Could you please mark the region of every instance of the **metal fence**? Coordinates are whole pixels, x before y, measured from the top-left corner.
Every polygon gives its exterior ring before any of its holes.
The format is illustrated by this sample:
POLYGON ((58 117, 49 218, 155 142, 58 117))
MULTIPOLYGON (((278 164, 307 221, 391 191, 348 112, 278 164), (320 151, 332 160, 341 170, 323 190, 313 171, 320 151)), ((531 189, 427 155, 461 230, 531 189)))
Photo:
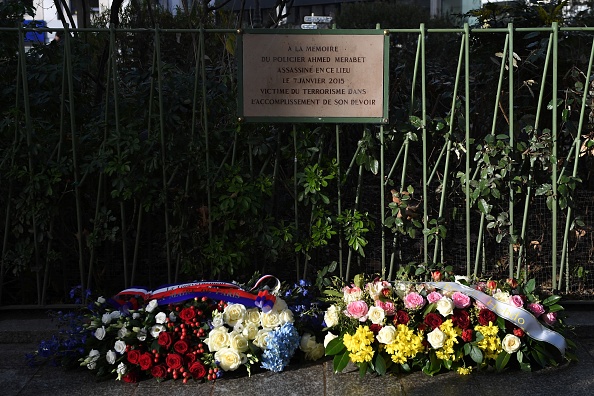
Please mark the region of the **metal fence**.
MULTIPOLYGON (((546 290, 557 290, 579 300, 592 298, 594 261, 592 233, 594 196, 588 177, 591 158, 593 28, 515 28, 512 24, 502 29, 425 29, 385 29, 390 38, 390 122, 384 125, 241 125, 231 113, 223 117, 215 110, 235 92, 233 44, 240 31, 223 29, 65 29, 57 46, 61 62, 48 63, 46 78, 39 75, 46 52, 25 51, 25 33, 49 29, 1 28, 0 33, 18 42, 17 68, 12 69, 11 99, 15 105, 11 114, 4 113, 2 173, 2 302, 11 304, 15 289, 34 296, 35 303, 46 304, 75 284, 112 291, 138 283, 154 286, 183 279, 186 257, 200 254, 200 246, 182 246, 181 241, 212 241, 218 226, 226 230, 234 219, 213 218, 213 190, 225 190, 230 182, 224 176, 236 164, 237 150, 247 149, 251 174, 271 173, 275 195, 272 213, 282 213, 296 234, 311 232, 316 204, 304 212, 298 180, 307 166, 335 161, 336 177, 328 180, 333 217, 360 212, 375 220, 375 228, 364 234, 364 258, 342 228, 316 256, 307 250, 294 249, 294 270, 285 271, 298 277, 315 275, 313 270, 336 260, 340 277, 349 278, 361 269, 394 279, 399 267, 409 262, 452 264, 459 273, 509 277, 534 276, 546 290), (83 74, 77 72, 85 44, 100 38, 105 39, 103 87, 92 107, 80 108, 83 74), (59 194, 40 191, 37 179, 59 160, 70 170, 59 194), (125 62, 136 48, 122 43, 137 36, 149 36, 148 65, 125 62), (150 150, 138 158, 151 173, 129 173, 138 163, 122 160, 135 146, 150 141, 150 150), (572 65, 559 66, 569 50, 562 43, 573 40, 589 44, 572 65), (50 78, 58 94, 53 98, 37 98, 30 85, 50 78), (136 122, 130 120, 132 90, 142 90, 148 97, 138 105, 136 122), (135 189, 131 179, 159 178, 160 190, 135 189), (176 80, 174 57, 186 57, 187 81, 176 80), (33 211, 29 217, 18 217, 19 198, 27 195, 33 211), (186 144, 192 148, 186 158, 171 158, 171 149, 186 144), (175 53, 175 43, 190 42, 191 53, 175 53), (294 158, 282 158, 279 151, 292 145, 294 158), (222 54, 223 64, 214 64, 208 52, 222 54), (270 146, 254 139, 255 133, 275 141, 270 146), (190 227, 201 235, 193 239, 182 235, 190 227), (26 249, 20 244, 19 233, 29 237, 26 249), (459 52, 443 54, 443 43, 459 52), (69 240, 56 240, 53 235, 71 235, 69 240), (93 121, 85 117, 87 111, 97 112, 93 121), (303 151, 314 147, 317 154, 306 156, 303 151), (153 222, 149 237, 142 229, 153 222), (194 190, 201 190, 200 199, 191 197, 194 190), (97 166, 93 153, 105 162, 97 166), (290 208, 281 212, 279 200, 290 208), (315 134, 314 144, 303 144, 315 134), (196 182, 196 171, 206 176, 196 182), (203 219, 199 227, 189 220, 203 219), (53 137, 40 135, 53 130, 53 137), (42 104, 51 104, 52 114, 42 104)), ((280 272, 289 265, 285 260, 261 269, 280 272)))

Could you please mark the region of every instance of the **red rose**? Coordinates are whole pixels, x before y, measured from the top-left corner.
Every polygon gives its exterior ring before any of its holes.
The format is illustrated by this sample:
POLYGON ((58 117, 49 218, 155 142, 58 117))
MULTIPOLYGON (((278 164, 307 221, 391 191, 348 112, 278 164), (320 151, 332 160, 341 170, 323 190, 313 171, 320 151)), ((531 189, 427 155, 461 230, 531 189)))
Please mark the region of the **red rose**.
POLYGON ((189 353, 184 355, 184 361, 186 366, 190 366, 195 362, 197 358, 195 354, 191 353, 189 353))
POLYGON ((394 324, 402 324, 407 325, 410 320, 410 318, 407 312, 403 310, 398 310, 394 318, 394 324))
POLYGON ((179 317, 185 322, 191 322, 196 316, 196 312, 193 307, 188 307, 190 308, 185 308, 179 313, 179 317))
POLYGON ((122 380, 125 382, 130 383, 134 383, 138 382, 138 374, 135 370, 127 372, 125 375, 122 376, 122 380))
POLYGON ((468 312, 464 310, 454 310, 454 312, 452 316, 452 321, 455 326, 457 326, 462 329, 467 329, 470 325, 470 316, 468 312))
POLYGON ((183 359, 181 355, 174 353, 169 353, 166 358, 166 363, 168 367, 175 370, 181 368, 183 364, 183 359))
POLYGON ((371 330, 376 336, 382 328, 383 327, 379 324, 371 324, 369 327, 370 331, 371 330))
POLYGON ((196 360, 188 369, 190 373, 193 377, 198 379, 202 378, 206 375, 207 371, 204 365, 196 360))
POLYGON ((424 323, 420 323, 418 326, 418 330, 421 331, 423 331, 423 333, 426 329, 427 325, 424 323))
POLYGON ((478 319, 479 323, 483 326, 488 326, 489 322, 494 323, 496 322, 497 318, 496 314, 493 312, 487 309, 481 309, 479 312, 478 319))
POLYGON ((175 343, 173 347, 176 352, 180 354, 184 354, 188 351, 189 347, 189 344, 184 340, 180 340, 176 342, 175 343))
POLYGON ((161 364, 159 365, 153 366, 151 369, 151 375, 152 377, 161 379, 166 378, 167 374, 167 368, 165 365, 161 364))
POLYGON ((163 347, 167 349, 171 346, 172 342, 173 341, 171 335, 167 332, 163 331, 159 333, 158 340, 158 344, 163 347))
POLYGON ((498 286, 496 281, 492 280, 488 280, 490 281, 487 281, 487 286, 490 290, 494 291, 498 286))
POLYGON ((132 349, 127 351, 127 359, 130 363, 134 364, 138 364, 140 356, 141 355, 139 351, 135 349, 132 349))
POLYGON ((516 328, 514 329, 513 330, 513 334, 518 337, 520 338, 524 336, 525 333, 524 332, 521 328, 516 328))
POLYGON ((437 282, 441 281, 442 277, 442 275, 440 271, 435 271, 433 272, 432 273, 432 277, 435 282, 437 282))
POLYGON ((424 323, 426 324, 432 329, 438 328, 443 322, 443 320, 439 314, 433 313, 428 313, 424 319, 424 323))
POLYGON ((471 342, 473 337, 473 330, 471 329, 465 329, 462 331, 461 338, 462 338, 464 342, 471 342))
POLYGON ((152 367, 153 363, 153 355, 148 352, 144 352, 139 358, 138 363, 140 366, 141 370, 145 371, 150 369, 152 367))

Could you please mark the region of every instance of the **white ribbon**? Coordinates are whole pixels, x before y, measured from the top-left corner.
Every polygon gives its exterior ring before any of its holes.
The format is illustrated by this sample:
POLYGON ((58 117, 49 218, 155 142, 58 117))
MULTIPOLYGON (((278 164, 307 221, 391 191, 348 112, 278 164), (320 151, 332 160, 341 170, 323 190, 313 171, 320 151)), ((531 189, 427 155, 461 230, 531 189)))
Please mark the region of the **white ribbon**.
POLYGON ((457 291, 465 294, 480 302, 499 316, 513 323, 532 338, 537 340, 546 342, 553 345, 560 351, 562 356, 565 356, 566 343, 565 338, 558 333, 545 327, 529 312, 524 309, 509 304, 503 303, 488 295, 480 291, 458 283, 452 282, 427 282, 426 284, 433 287, 447 291, 457 291))

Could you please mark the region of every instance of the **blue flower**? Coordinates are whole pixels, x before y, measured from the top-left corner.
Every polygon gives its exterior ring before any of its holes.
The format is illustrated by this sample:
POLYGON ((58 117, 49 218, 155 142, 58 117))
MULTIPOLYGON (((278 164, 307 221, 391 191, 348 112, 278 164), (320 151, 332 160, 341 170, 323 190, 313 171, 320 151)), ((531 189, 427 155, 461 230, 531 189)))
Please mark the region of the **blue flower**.
POLYGON ((300 343, 300 336, 298 332, 295 328, 292 323, 285 323, 280 327, 271 332, 267 338, 267 345, 262 355, 262 367, 274 372, 281 372, 289 363, 300 343))

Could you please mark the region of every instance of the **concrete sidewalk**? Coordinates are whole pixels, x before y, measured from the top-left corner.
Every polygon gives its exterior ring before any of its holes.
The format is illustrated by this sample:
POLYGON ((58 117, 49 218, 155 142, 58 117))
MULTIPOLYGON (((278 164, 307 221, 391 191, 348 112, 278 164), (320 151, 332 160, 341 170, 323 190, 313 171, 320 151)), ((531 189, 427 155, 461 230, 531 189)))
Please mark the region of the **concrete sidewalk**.
POLYGON ((159 383, 154 380, 146 380, 136 384, 128 384, 113 380, 98 382, 92 373, 84 370, 67 371, 62 368, 47 365, 33 368, 27 366, 24 355, 35 350, 39 340, 48 338, 55 332, 55 325, 46 317, 0 312, 0 395, 44 395, 111 395, 261 395, 270 394, 293 395, 357 396, 362 395, 388 395, 425 396, 437 394, 441 396, 454 395, 564 395, 594 395, 594 311, 569 311, 569 322, 576 327, 576 337, 578 362, 544 370, 534 373, 517 372, 491 373, 476 372, 465 377, 452 372, 430 377, 418 372, 410 374, 379 377, 368 375, 361 379, 356 369, 340 374, 333 374, 331 360, 302 366, 290 367, 282 373, 262 372, 249 377, 229 375, 213 383, 205 383, 170 381, 159 383))

